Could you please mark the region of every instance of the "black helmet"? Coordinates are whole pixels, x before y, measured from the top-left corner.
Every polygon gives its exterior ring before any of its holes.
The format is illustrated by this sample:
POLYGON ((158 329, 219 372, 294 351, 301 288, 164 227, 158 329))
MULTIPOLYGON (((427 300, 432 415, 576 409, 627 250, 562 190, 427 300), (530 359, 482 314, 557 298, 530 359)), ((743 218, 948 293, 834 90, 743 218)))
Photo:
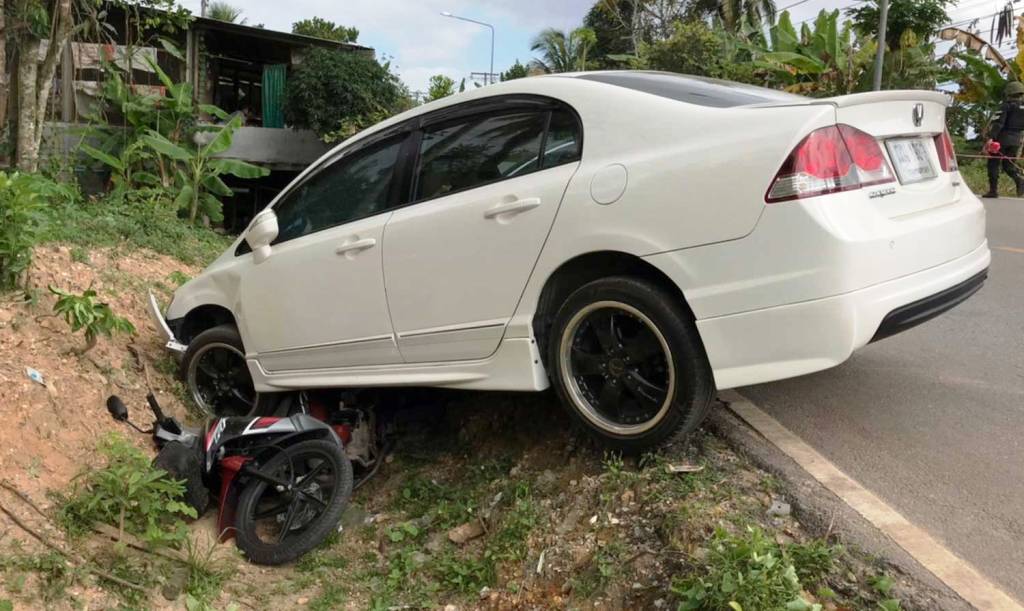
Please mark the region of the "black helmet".
POLYGON ((1004 95, 1008 98, 1014 98, 1024 96, 1024 84, 1018 81, 1012 81, 1006 84, 1004 91, 1004 95))

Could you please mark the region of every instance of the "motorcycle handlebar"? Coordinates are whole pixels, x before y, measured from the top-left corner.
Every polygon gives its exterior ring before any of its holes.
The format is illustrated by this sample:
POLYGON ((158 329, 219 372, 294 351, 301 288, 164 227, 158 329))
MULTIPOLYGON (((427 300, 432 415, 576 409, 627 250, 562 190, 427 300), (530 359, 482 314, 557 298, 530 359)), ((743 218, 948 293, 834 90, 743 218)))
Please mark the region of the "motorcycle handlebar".
POLYGON ((146 399, 155 417, 157 422, 162 422, 166 419, 153 393, 151 392, 147 394, 146 399))

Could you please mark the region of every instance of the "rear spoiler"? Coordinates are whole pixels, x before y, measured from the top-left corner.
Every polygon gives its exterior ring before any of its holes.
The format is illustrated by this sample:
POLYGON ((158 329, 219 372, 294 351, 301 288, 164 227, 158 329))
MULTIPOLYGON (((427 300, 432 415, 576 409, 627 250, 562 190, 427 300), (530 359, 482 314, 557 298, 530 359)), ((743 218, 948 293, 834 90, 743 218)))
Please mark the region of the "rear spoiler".
POLYGON ((951 96, 945 93, 934 91, 912 90, 888 90, 859 93, 810 101, 810 105, 823 104, 830 104, 838 108, 842 108, 866 104, 881 102, 902 101, 931 102, 945 106, 949 106, 951 102, 951 96))

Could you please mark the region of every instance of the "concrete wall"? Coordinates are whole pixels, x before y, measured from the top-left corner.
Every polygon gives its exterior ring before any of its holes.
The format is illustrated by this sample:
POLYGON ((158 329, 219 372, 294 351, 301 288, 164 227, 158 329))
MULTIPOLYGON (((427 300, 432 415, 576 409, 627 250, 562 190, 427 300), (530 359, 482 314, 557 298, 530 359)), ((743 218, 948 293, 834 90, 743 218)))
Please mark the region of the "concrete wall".
POLYGON ((231 147, 221 157, 239 159, 274 169, 301 170, 325 153, 332 146, 323 143, 311 130, 296 130, 285 128, 241 127, 235 132, 231 147))

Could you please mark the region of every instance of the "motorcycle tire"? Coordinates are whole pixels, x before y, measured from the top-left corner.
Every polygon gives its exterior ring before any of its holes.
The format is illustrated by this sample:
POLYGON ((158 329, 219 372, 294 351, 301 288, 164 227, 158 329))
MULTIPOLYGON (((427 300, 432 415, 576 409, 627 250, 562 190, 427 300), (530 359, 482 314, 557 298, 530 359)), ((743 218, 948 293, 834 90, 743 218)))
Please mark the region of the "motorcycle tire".
POLYGON ((235 522, 237 546, 252 563, 264 565, 279 565, 293 561, 316 547, 336 530, 353 489, 353 473, 351 464, 338 443, 330 440, 313 439, 299 442, 286 447, 257 468, 261 471, 287 481, 303 492, 290 494, 269 486, 265 480, 251 477, 239 496, 235 522), (329 465, 333 479, 331 488, 325 496, 319 479, 307 484, 301 471, 308 466, 311 459, 320 462, 305 471, 310 474, 322 464, 329 465), (277 540, 270 542, 263 539, 276 524, 281 531, 271 536, 277 540), (296 517, 305 521, 293 526, 296 517), (309 500, 311 496, 319 496, 313 503, 309 500), (271 508, 267 511, 265 503, 271 503, 271 508), (271 520, 270 526, 260 521, 271 520))
POLYGON ((153 462, 153 466, 166 471, 172 479, 184 481, 185 493, 182 500, 194 509, 198 517, 203 515, 210 503, 210 494, 203 480, 201 458, 196 448, 189 446, 177 441, 169 441, 159 451, 153 462))

